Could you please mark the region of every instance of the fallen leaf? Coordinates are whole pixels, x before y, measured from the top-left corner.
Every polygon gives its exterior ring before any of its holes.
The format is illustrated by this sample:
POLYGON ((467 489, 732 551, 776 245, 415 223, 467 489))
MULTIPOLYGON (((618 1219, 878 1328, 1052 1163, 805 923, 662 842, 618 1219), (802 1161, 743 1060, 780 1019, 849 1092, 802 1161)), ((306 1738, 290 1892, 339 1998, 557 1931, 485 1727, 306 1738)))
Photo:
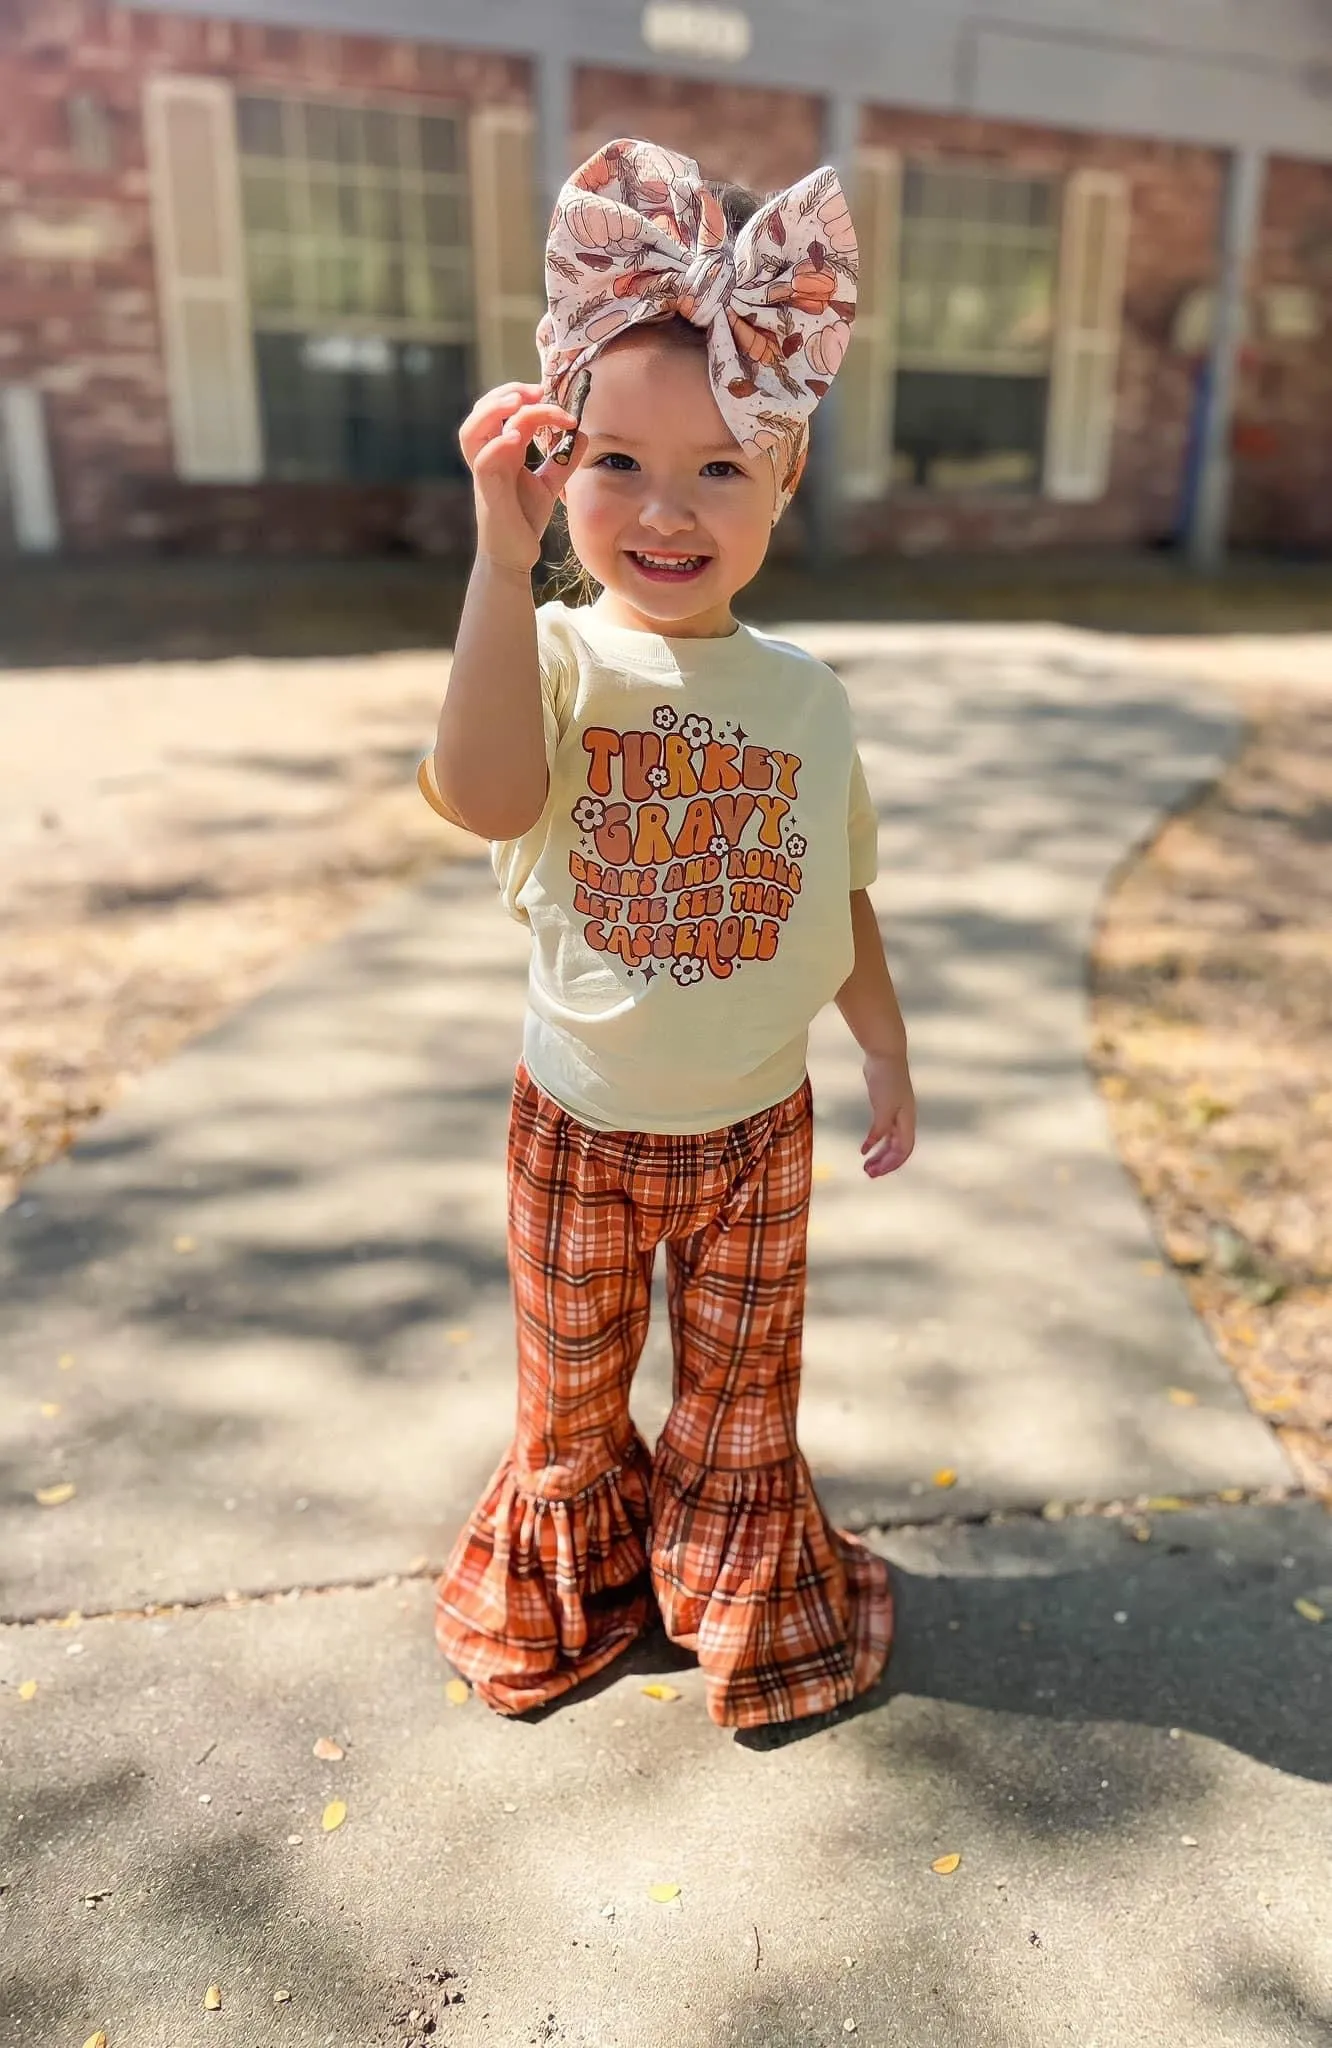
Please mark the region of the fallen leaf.
POLYGON ((286 1989, 280 1989, 273 1994, 273 2000, 274 2004, 291 2002, 292 1993, 286 1989))
POLYGON ((340 1827, 347 1817, 347 1804, 339 1799, 325 1805, 322 1817, 322 1827, 324 1832, 330 1832, 340 1827))
POLYGON ((53 1623, 55 1627, 65 1629, 75 1628, 82 1624, 84 1617, 80 1610, 75 1609, 53 1623))
POLYGON ((681 1886, 677 1883, 653 1883, 648 1888, 648 1897, 658 1903, 669 1903, 678 1897, 681 1892, 681 1886))
POLYGON ((1181 1835, 1180 1840, 1182 1846, 1193 1847, 1199 1846, 1198 1839, 1189 1835, 1181 1835))
POLYGON ((1135 1541, 1142 1543, 1150 1541, 1152 1536, 1152 1529, 1149 1523, 1139 1521, 1132 1526, 1132 1534, 1135 1541))
POLYGON ((68 1370, 74 1367, 76 1360, 75 1354, 67 1353, 59 1356, 57 1363, 60 1370, 68 1370))
POLYGON ((61 1411, 61 1403, 47 1401, 40 1404, 41 1412, 44 1417, 53 1418, 59 1415, 61 1411))
POLYGON ((1312 1600, 1305 1597, 1299 1597, 1294 1600, 1293 1605, 1296 1611, 1304 1618, 1312 1623, 1320 1623, 1327 1618, 1325 1610, 1318 1604, 1312 1600))
POLYGON ((956 1871, 960 1866, 962 1858, 960 1853, 949 1853, 934 1860, 931 1865, 932 1872, 942 1875, 949 1875, 956 1871))
POLYGON ((1042 1518, 1048 1521, 1059 1521, 1067 1517, 1068 1510, 1066 1504, 1058 1501, 1052 1501, 1045 1504, 1041 1510, 1042 1518))
POLYGON ((1229 1504, 1236 1504, 1241 1502, 1245 1499, 1244 1489, 1235 1487, 1231 1487, 1219 1490, 1218 1499, 1222 1502, 1229 1504))
POLYGON ((64 1482, 37 1490, 34 1497, 38 1503, 45 1507, 55 1507, 65 1503, 75 1496, 76 1488, 74 1484, 69 1482, 64 1482))
POLYGON ((1168 1399, 1172 1404, 1182 1407, 1191 1407, 1198 1404, 1198 1395, 1193 1391, 1178 1387, 1169 1387, 1168 1392, 1168 1399))
POLYGON ((454 1707, 465 1705, 470 1697, 470 1690, 465 1681, 455 1677, 447 1682, 444 1689, 446 1700, 454 1707))
POLYGON ((108 2036, 105 2030, 99 2029, 84 2043, 84 2048, 108 2048, 108 2036))
POLYGON ((682 1697, 681 1691, 664 1682, 653 1682, 640 1688, 643 1695, 651 1699, 664 1702, 674 1701, 682 1697))
POLYGON ((956 1484, 958 1476, 956 1469, 952 1468, 941 1468, 933 1474, 933 1484, 939 1488, 950 1488, 956 1484))
POLYGON ((336 1741, 321 1736, 314 1743, 312 1753, 318 1760, 331 1761, 342 1761, 345 1753, 342 1747, 336 1741))
POLYGON ((1299 1395, 1293 1391, 1287 1391, 1256 1401, 1254 1405, 1258 1413, 1263 1414, 1282 1413, 1298 1405, 1299 1395))
POLYGON ((197 1247, 197 1241, 191 1236, 182 1234, 176 1236, 173 1240, 173 1249, 176 1253, 184 1255, 194 1252, 197 1247))
POLYGON ((21 1682, 18 1688, 18 1696, 21 1700, 29 1701, 36 1696, 38 1689, 38 1681, 29 1679, 21 1682))
POLYGON ((204 2009, 211 2011, 221 2010, 222 1998, 221 1987, 216 1984, 211 1984, 206 1991, 204 1999, 204 2009))
POLYGON ((1180 1496, 1162 1496, 1150 1497, 1145 1503, 1147 1510, 1155 1512, 1177 1512, 1187 1510, 1189 1503, 1180 1496))

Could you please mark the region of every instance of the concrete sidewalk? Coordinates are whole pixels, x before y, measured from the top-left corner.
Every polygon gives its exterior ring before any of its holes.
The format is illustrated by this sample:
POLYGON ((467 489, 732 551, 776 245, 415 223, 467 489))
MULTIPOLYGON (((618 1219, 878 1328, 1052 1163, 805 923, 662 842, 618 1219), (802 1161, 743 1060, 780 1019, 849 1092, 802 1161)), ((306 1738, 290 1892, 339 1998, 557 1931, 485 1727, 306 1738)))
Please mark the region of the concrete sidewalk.
MULTIPOLYGON (((184 2044, 225 2027, 235 2041, 670 2044, 829 2042, 852 2030, 869 2043, 1312 2043, 1332 2021, 1332 1953, 1314 1907, 1328 1880, 1329 1630, 1299 1617, 1293 1598, 1332 1600, 1328 1518, 1304 1502, 1157 1516, 1144 1546, 1110 1516, 1033 1520, 1041 1505, 1292 1489, 1272 1433, 1249 1413, 1159 1259, 1086 1075, 1085 964, 1095 907, 1111 869, 1236 743, 1233 714, 1128 646, 1066 631, 835 627, 802 635, 845 673, 882 817, 880 905, 912 1035, 923 1122, 917 1159, 877 1189, 857 1171, 865 1117, 856 1056, 833 1015, 815 1033, 819 1159, 802 1438, 831 1510, 876 1535, 903 1573, 902 1634, 887 1705, 776 1755, 753 1754, 707 1724, 692 1671, 669 1707, 638 1692, 658 1644, 596 1694, 529 1728, 446 1706, 429 1633, 429 1574, 507 1437, 513 1385, 502 1227, 502 1137, 522 996, 522 934, 502 919, 482 860, 391 901, 149 1081, 0 1221, 0 1333, 13 1415, 0 1524, 7 1680, 37 1679, 35 1700, 5 1699, 18 1810, 5 1871, 16 2040, 184 2044), (347 1826, 322 1839, 319 1805, 343 1792, 347 1826), (348 1749, 337 1767, 310 1758, 321 1732, 348 1749), (74 1499, 43 1511, 33 1492, 65 1480, 74 1499), (965 1862, 946 1879, 928 1865, 950 1848, 965 1862), (211 1980, 225 1983, 221 2015, 201 2010, 211 1980), (1008 1514, 968 1529, 906 1525, 1008 1514)), ((661 1329, 640 1374, 637 1411, 653 1432, 670 1391, 661 1329)))

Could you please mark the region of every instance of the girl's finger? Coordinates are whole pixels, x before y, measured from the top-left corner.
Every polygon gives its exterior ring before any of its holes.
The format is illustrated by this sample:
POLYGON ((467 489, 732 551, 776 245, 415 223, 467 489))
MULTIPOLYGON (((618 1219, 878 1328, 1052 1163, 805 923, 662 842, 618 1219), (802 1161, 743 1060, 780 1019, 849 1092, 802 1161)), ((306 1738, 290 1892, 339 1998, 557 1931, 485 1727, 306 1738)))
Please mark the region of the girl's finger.
POLYGON ((514 386, 502 391, 489 394, 476 406, 460 428, 459 439, 464 442, 484 441, 525 413, 534 411, 549 412, 561 421, 573 425, 571 416, 551 401, 542 399, 541 386, 514 386))
POLYGON ((504 419, 494 418, 490 433, 459 436, 464 455, 473 470, 482 451, 498 442, 503 442, 511 447, 516 444, 524 455, 529 444, 538 432, 549 429, 561 434, 576 425, 572 416, 562 408, 549 402, 521 405, 504 419))
POLYGON ((535 479, 549 486, 557 496, 571 475, 577 470, 587 451, 589 444, 589 437, 579 429, 575 435, 572 450, 565 462, 556 462, 554 450, 533 473, 535 479))

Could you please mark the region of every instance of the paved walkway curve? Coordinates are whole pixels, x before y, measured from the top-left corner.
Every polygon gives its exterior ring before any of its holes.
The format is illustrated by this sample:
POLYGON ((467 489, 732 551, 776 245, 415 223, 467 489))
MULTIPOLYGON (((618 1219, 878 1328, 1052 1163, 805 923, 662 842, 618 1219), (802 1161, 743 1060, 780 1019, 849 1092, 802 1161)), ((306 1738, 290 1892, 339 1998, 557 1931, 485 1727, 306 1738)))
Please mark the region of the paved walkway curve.
MULTIPOLYGON (((455 866, 379 910, 150 1079, 0 1221, 0 1342, 15 1403, 0 1508, 5 1677, 36 1676, 9 1893, 20 1933, 9 1993, 24 2044, 77 2040, 115 2010, 110 2045, 193 2041, 205 1983, 225 1980, 235 2039, 400 2043, 428 2007, 442 2043, 576 2042, 623 2048, 840 2040, 846 2018, 872 2043, 1312 2042, 1332 2011, 1328 1946, 1296 1881, 1277 1920, 1236 1903, 1316 1799, 1332 1758, 1308 1719, 1267 1702, 1264 1675, 1279 1667, 1331 1728, 1324 1639, 1290 1601, 1332 1575, 1326 1520, 1306 1504, 1179 1517, 1188 1539, 1131 1548, 1111 1521, 906 1530, 937 1516, 1291 1485, 1272 1434, 1248 1412, 1154 1248, 1086 1074, 1086 957, 1096 906, 1114 865, 1235 746, 1233 714, 1123 644, 1060 630, 841 628, 801 635, 846 675, 882 820, 879 904, 912 1035, 923 1116, 917 1159, 878 1188, 857 1172, 864 1114, 855 1054, 831 1013, 815 1032, 819 1165, 802 1438, 834 1512, 880 1530, 904 1580, 893 1703, 776 1757, 740 1750, 705 1723, 692 1671, 672 1707, 644 1700, 633 1672, 533 1729, 443 1707, 428 1634, 429 1579, 384 1582, 442 1549, 506 1436, 513 1388, 502 1236, 502 1135, 522 996, 522 935, 498 914, 484 861, 455 866), (1184 1835, 1231 1802, 1248 1831, 1205 1911, 1184 1835), (209 1603, 170 1619, 91 1621, 72 1633, 21 1622, 174 1602, 209 1603), (1168 1948, 1145 2010, 1137 1953, 1159 1928, 1168 1948), (348 1786, 351 1819, 322 1840, 319 1801, 348 1786), (66 1395, 70 1430, 54 1449, 39 1401, 66 1395), (344 1589, 273 1606, 247 1596, 295 1587, 344 1589), (309 1757, 320 1732, 348 1747, 338 1769, 309 1757), (954 1848, 972 1875, 940 1880, 929 1861, 954 1848), (68 1479, 76 1497, 43 1511, 33 1490, 68 1479), (1099 2006, 1086 1987, 1087 1942, 1103 1959, 1099 2006), (681 1883, 678 1901, 648 1901, 653 1881, 681 1883), (70 1914, 105 1881, 110 1900, 70 1914)), ((660 1332, 640 1375, 641 1419, 652 1430, 668 1392, 660 1332)))

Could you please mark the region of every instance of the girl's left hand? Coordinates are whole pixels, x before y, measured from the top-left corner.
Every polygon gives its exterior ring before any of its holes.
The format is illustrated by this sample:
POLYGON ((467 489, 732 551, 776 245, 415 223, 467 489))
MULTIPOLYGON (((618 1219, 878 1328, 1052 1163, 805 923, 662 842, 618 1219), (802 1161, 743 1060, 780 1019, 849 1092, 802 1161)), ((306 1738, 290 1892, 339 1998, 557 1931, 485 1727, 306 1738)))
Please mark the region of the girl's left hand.
POLYGON ((895 1057, 870 1055, 865 1058, 863 1069, 871 1108, 871 1127, 861 1148, 867 1177, 879 1178, 901 1167, 913 1152, 916 1133, 916 1106, 906 1055, 895 1057))

